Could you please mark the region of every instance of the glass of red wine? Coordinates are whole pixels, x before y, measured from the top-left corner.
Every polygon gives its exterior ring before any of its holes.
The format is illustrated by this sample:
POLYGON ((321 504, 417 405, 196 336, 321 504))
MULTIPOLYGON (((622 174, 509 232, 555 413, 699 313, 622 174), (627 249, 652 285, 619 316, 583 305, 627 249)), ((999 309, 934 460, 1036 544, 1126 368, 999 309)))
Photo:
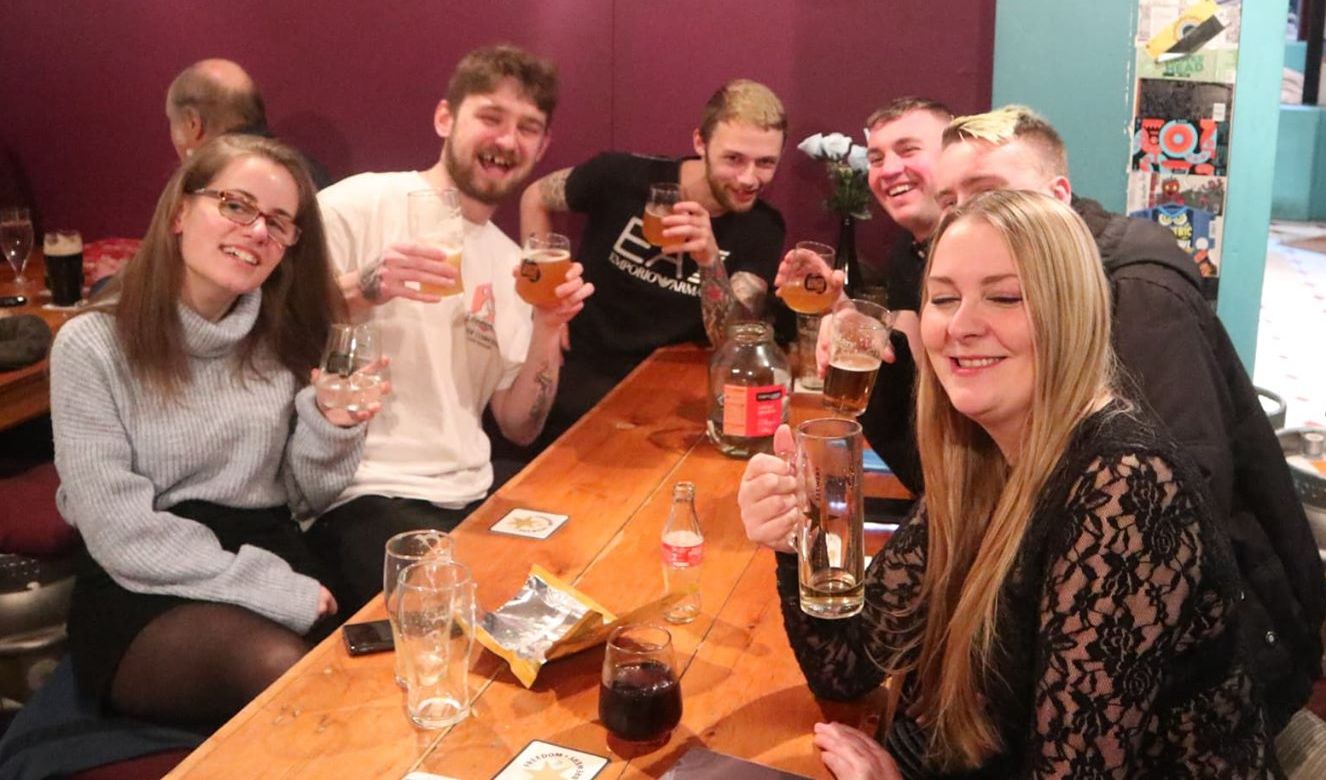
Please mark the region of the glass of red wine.
POLYGON ((671 635, 665 628, 649 625, 625 625, 614 630, 607 642, 600 687, 599 712, 600 720, 612 735, 627 742, 650 743, 666 741, 680 720, 682 712, 681 688, 676 673, 671 635))

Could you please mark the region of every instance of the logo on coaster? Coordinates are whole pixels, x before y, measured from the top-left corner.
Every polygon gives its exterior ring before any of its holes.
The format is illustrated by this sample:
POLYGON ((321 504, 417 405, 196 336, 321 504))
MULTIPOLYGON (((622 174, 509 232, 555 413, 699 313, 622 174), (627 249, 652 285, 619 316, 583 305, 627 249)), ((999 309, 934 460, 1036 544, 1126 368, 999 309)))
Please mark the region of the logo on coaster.
POLYGON ((605 757, 541 741, 533 740, 495 776, 493 780, 589 780, 597 775, 609 762, 605 757))

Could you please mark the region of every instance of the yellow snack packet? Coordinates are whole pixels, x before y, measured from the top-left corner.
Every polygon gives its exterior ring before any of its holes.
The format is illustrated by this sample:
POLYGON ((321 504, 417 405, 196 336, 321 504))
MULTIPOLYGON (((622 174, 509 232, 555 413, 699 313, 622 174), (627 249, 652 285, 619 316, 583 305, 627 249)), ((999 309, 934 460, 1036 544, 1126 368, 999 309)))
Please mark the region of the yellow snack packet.
POLYGON ((483 616, 474 634, 481 644, 506 661, 513 673, 527 689, 532 685, 544 663, 588 648, 603 642, 616 626, 625 622, 634 622, 665 608, 684 594, 672 594, 635 610, 620 619, 593 599, 540 566, 534 565, 520 590, 500 608, 483 616))

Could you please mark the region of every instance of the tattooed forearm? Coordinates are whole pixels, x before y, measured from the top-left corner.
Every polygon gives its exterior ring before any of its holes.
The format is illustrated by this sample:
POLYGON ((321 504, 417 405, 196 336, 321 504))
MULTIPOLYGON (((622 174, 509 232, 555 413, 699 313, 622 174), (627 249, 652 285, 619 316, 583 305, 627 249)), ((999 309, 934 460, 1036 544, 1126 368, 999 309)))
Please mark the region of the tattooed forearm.
POLYGON ((538 386, 537 394, 529 411, 529 419, 531 423, 541 427, 550 409, 551 401, 555 391, 556 382, 549 365, 544 364, 534 378, 538 386))
POLYGON ((359 288, 364 299, 370 302, 378 302, 381 297, 381 278, 380 274, 381 262, 376 261, 365 266, 360 270, 359 281, 359 288))
POLYGON ((755 275, 741 270, 728 278, 721 260, 709 266, 701 266, 701 300, 702 316, 707 335, 714 346, 719 346, 725 339, 727 326, 736 321, 757 319, 762 316, 767 289, 767 282, 755 275))
POLYGON ((566 181, 572 169, 566 168, 552 173, 540 180, 539 189, 542 203, 547 210, 558 211, 567 211, 569 207, 566 198, 566 181))

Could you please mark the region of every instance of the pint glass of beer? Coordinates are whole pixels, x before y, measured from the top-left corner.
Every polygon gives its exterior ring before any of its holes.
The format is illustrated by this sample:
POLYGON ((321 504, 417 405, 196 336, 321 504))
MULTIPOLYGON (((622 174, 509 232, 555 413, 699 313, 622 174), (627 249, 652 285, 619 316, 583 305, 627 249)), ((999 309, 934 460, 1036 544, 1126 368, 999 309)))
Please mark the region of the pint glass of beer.
POLYGON ((450 287, 423 283, 419 285, 420 292, 441 296, 448 296, 462 293, 464 289, 460 275, 463 240, 463 221, 460 209, 459 193, 453 189, 439 191, 430 189, 407 193, 407 216, 410 239, 416 242, 442 249, 447 255, 446 262, 457 270, 457 279, 455 285, 450 287))
POLYGON ((650 192, 643 216, 643 231, 645 239, 652 245, 660 247, 664 246, 668 239, 663 234, 664 226, 661 219, 672 214, 674 205, 680 201, 680 185, 675 183, 655 183, 650 186, 650 192))
POLYGON ((830 619, 844 618, 860 613, 864 602, 863 434, 860 424, 855 419, 825 418, 802 423, 796 430, 795 472, 797 483, 797 496, 802 522, 796 536, 799 565, 799 599, 802 611, 814 617, 830 619))
POLYGON ((476 619, 475 584, 467 567, 448 558, 435 558, 409 565, 399 573, 395 604, 398 641, 396 652, 404 656, 407 714, 413 723, 425 729, 440 729, 454 724, 468 716, 470 708, 469 665, 473 644, 473 629, 476 619))
POLYGON ((76 305, 81 298, 84 281, 83 244, 80 233, 74 230, 47 231, 44 236, 43 248, 46 264, 47 283, 52 295, 52 304, 65 307, 76 305))
POLYGON ((879 370, 884 349, 888 342, 893 316, 889 310, 875 303, 858 299, 842 300, 834 306, 830 330, 830 355, 824 383, 823 402, 827 408, 846 415, 859 415, 865 410, 879 370))
POLYGON ((531 234, 525 241, 522 261, 516 283, 516 292, 524 300, 534 306, 554 306, 557 302, 556 287, 564 282, 571 265, 570 241, 566 236, 555 233, 531 234))
POLYGON ((833 268, 835 252, 833 247, 813 241, 797 242, 792 254, 793 264, 790 270, 791 278, 777 290, 777 294, 791 310, 801 314, 818 314, 826 311, 832 306, 835 296, 830 284, 830 278, 833 268))

